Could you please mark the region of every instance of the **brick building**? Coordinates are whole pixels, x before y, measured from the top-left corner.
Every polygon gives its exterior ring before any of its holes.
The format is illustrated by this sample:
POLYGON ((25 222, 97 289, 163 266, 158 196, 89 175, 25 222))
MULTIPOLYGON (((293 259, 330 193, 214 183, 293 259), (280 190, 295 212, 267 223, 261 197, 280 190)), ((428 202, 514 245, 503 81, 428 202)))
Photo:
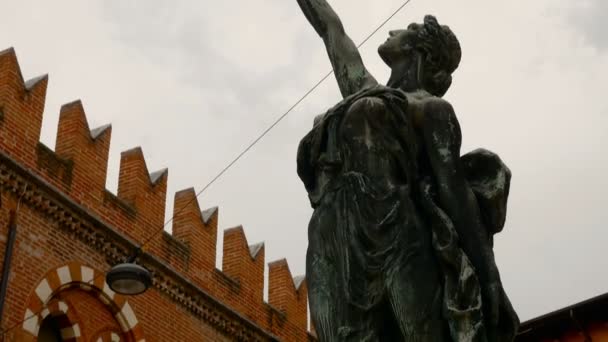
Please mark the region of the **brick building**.
POLYGON ((116 195, 105 189, 111 130, 110 125, 90 130, 82 104, 78 101, 64 105, 61 109, 55 152, 39 142, 48 77, 44 75, 24 83, 14 50, 0 51, 0 261, 10 261, 10 274, 0 280, 6 285, 6 293, 2 295, 1 327, 6 341, 212 341, 305 341, 314 339, 307 331, 307 287, 302 277, 293 279, 285 259, 269 263, 268 303, 264 301, 264 244, 249 246, 241 226, 224 231, 222 270, 216 269, 216 245, 219 213, 217 207, 201 211, 192 188, 175 193, 175 218, 172 224, 172 235, 165 232, 154 237, 136 261, 153 273, 153 286, 142 295, 126 297, 113 293, 105 283, 105 272, 112 266, 125 260, 139 245, 164 225, 168 170, 149 174, 141 148, 135 148, 121 154, 118 191, 116 195), (13 245, 12 253, 5 253, 8 245, 13 245))
POLYGON ((587 300, 544 315, 528 321, 521 324, 520 331, 515 342, 608 342, 608 293, 602 295, 587 300))

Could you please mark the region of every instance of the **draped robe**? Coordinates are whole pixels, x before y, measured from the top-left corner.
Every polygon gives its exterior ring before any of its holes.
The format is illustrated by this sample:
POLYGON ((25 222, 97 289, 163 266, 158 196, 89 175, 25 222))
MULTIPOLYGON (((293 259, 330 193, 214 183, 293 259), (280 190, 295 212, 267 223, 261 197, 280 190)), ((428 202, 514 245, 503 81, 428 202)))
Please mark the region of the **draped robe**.
MULTIPOLYGON (((436 267, 440 275, 441 289, 442 315, 453 341, 487 341, 484 326, 481 289, 475 269, 458 243, 467 236, 459 237, 452 221, 438 203, 433 176, 422 141, 407 114, 407 97, 401 90, 380 86, 375 86, 358 92, 344 99, 316 121, 314 128, 301 140, 297 159, 298 173, 309 195, 310 202, 315 211, 309 227, 309 253, 330 253, 335 256, 335 268, 344 295, 345 307, 350 306, 363 310, 371 310, 382 302, 386 295, 385 283, 392 273, 398 272, 418 246, 412 238, 424 239, 424 233, 417 237, 415 231, 424 228, 430 240, 428 247, 436 260, 427 267, 436 267), (377 152, 390 154, 390 159, 394 161, 386 172, 403 174, 404 184, 394 188, 384 186, 360 168, 352 166, 357 163, 344 141, 343 124, 345 114, 353 103, 362 98, 380 99, 390 113, 389 119, 382 123, 386 148, 377 152)), ((496 155, 486 150, 476 150, 460 158, 467 180, 477 199, 489 237, 503 228, 511 173, 496 155)), ((501 286, 500 291, 501 307, 498 340, 509 341, 514 337, 519 321, 501 286)), ((310 291, 327 285, 316 276, 307 280, 310 291)), ((315 319, 315 309, 311 306, 313 321, 323 324, 321 318, 315 319)))

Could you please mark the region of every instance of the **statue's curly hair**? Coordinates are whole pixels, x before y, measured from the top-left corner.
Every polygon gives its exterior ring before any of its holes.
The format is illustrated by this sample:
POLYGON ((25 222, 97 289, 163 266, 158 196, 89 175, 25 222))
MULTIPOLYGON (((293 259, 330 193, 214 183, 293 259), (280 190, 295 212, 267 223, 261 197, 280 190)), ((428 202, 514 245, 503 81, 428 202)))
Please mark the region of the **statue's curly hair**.
POLYGON ((422 81, 425 89, 435 96, 443 96, 447 91, 451 84, 452 80, 451 74, 455 71, 459 64, 461 59, 461 48, 457 38, 448 26, 440 25, 435 17, 431 15, 425 15, 423 25, 414 23, 409 25, 408 29, 412 29, 417 32, 417 38, 415 44, 415 48, 422 52, 424 57, 425 67, 422 81))

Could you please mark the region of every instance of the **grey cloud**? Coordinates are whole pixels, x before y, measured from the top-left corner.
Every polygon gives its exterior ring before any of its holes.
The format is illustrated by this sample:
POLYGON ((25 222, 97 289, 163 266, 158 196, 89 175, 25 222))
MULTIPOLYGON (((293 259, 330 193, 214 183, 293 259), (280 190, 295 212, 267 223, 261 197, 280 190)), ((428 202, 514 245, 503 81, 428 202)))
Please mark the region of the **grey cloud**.
POLYGON ((606 19, 608 15, 608 2, 604 0, 589 0, 585 1, 580 1, 570 2, 570 20, 579 33, 583 36, 586 42, 602 51, 608 50, 608 23, 606 19))
MULTIPOLYGON (((180 81, 201 91, 211 110, 211 115, 234 116, 245 110, 269 111, 277 108, 277 93, 272 89, 293 88, 294 84, 303 84, 304 73, 292 73, 294 69, 307 64, 307 55, 292 53, 297 43, 310 43, 312 39, 302 39, 303 33, 295 31, 295 36, 289 36, 279 26, 285 19, 273 21, 260 15, 271 13, 260 12, 257 19, 233 6, 215 8, 211 11, 205 10, 207 6, 198 6, 181 1, 175 6, 168 6, 162 2, 156 4, 140 1, 104 3, 105 17, 113 26, 113 37, 137 51, 142 58, 149 58, 151 62, 174 72, 180 81), (259 38, 245 34, 249 28, 242 24, 243 18, 256 21, 262 27, 259 38), (218 23, 217 17, 228 14, 222 21, 232 21, 229 25, 218 23), (277 25, 274 30, 268 25, 277 25), (193 8, 178 5, 185 4, 193 8), (260 55, 266 56, 260 61, 260 55)), ((272 9, 275 18, 281 15, 291 20, 298 14, 288 10, 294 6, 285 6, 285 1, 271 1, 265 5, 272 9)), ((293 100, 293 96, 278 93, 288 101, 293 100)), ((308 48, 299 45, 298 50, 308 48)))
MULTIPOLYGON (((601 144, 590 144, 585 140, 592 137, 601 141, 601 129, 607 123, 597 116, 602 104, 588 99, 598 95, 591 85, 596 83, 592 75, 602 68, 595 57, 583 56, 577 47, 571 47, 572 57, 564 55, 564 44, 570 46, 576 41, 571 33, 556 26, 555 19, 541 16, 548 6, 544 3, 531 4, 524 12, 518 5, 476 3, 476 20, 472 23, 469 15, 459 15, 458 7, 445 1, 435 1, 409 8, 409 12, 388 26, 419 20, 425 12, 433 12, 458 35, 464 50, 463 62, 449 96, 454 104, 464 129, 465 151, 481 146, 495 150, 502 156, 514 173, 507 229, 497 239, 496 253, 507 288, 523 319, 552 310, 601 291, 602 275, 589 275, 589 260, 595 260, 602 249, 597 227, 606 217, 590 203, 599 202, 601 191, 588 191, 600 178, 607 161, 590 157, 601 152, 601 144), (557 270, 556 265, 566 265, 588 281, 588 286, 557 270), (567 113, 579 112, 582 119, 574 121, 567 113), (584 167, 595 169, 580 179, 584 167), (589 199, 572 203, 571 197, 589 199), (510 14, 498 19, 497 11, 510 14), (591 242, 581 236, 597 236, 591 242)), ((244 6, 245 10, 233 11, 225 3, 208 11, 191 2, 178 2, 177 9, 115 8, 106 7, 106 18, 115 27, 111 34, 119 43, 132 49, 134 54, 167 71, 185 85, 190 97, 199 97, 208 112, 204 117, 181 117, 191 125, 225 121, 225 129, 215 133, 214 138, 228 141, 217 149, 215 158, 208 152, 191 166, 180 162, 170 165, 173 172, 190 166, 199 172, 181 172, 192 182, 202 182, 214 173, 196 165, 208 162, 213 170, 224 165, 277 115, 303 93, 328 67, 322 44, 301 17, 293 2, 269 1, 255 11, 245 2, 234 3, 232 7, 244 6), (281 15, 290 20, 287 24, 278 19, 281 15)), ((299 138, 310 128, 310 117, 339 99, 334 80, 330 79, 285 121, 202 196, 204 206, 220 204, 222 225, 243 224, 251 243, 266 240, 268 259, 287 256, 295 274, 303 272, 307 222, 310 212, 304 191, 295 174, 294 156, 299 138)), ((345 0, 331 2, 341 14, 355 41, 383 18, 369 18, 362 14, 369 8, 352 6, 345 0), (355 20, 367 17, 365 24, 355 20)), ((362 52, 369 68, 377 75, 387 70, 377 58, 373 46, 383 37, 373 38, 362 52)), ((560 12, 557 17, 562 19, 571 15, 560 12)), ((192 149, 213 150, 198 145, 192 149)), ((600 184, 595 189, 608 189, 600 184)))
MULTIPOLYGON (((174 191, 194 185, 197 191, 330 68, 323 45, 298 10, 295 0, 173 1, 61 1, 10 0, 0 3, 0 13, 13 13, 0 21, 0 48, 15 45, 26 78, 50 72, 50 83, 42 140, 53 142, 59 104, 82 96, 92 126, 112 122, 114 126, 108 186, 115 189, 120 151, 142 144, 151 170, 169 166, 169 203, 174 191)), ((608 111, 604 98, 608 61, 580 41, 582 36, 599 48, 607 48, 599 27, 607 8, 602 0, 587 1, 588 7, 566 0, 551 17, 547 12, 556 9, 555 0, 522 1, 430 0, 414 1, 360 50, 369 70, 380 80, 389 75, 374 49, 388 30, 420 19, 431 12, 455 31, 463 46, 463 59, 447 97, 456 109, 464 134, 463 152, 483 146, 498 153, 514 173, 506 230, 496 238, 496 255, 509 295, 524 320, 607 290, 608 277, 597 269, 605 269, 604 246, 608 236, 604 227, 608 217, 603 204, 606 191, 608 111)), ((294 274, 303 274, 307 225, 311 211, 303 188, 295 172, 295 153, 299 139, 310 129, 313 117, 340 99, 335 82, 331 77, 239 162, 200 197, 201 207, 220 206, 220 228, 243 224, 250 243, 266 240, 266 260, 287 257, 294 274)), ((401 4, 401 0, 364 1, 330 0, 354 40, 359 41, 401 4)))

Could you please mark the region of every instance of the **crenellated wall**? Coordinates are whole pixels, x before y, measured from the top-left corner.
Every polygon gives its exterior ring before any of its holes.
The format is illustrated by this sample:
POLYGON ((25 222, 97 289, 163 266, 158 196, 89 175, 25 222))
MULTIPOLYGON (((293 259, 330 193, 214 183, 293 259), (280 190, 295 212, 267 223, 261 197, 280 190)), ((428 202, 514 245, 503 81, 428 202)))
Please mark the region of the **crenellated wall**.
MULTIPOLYGON (((7 174, 13 172, 25 180, 9 186, 10 175, 1 184, 3 198, 14 204, 23 196, 25 204, 48 225, 49 236, 46 242, 52 244, 55 239, 73 239, 79 243, 89 241, 89 247, 102 255, 94 268, 108 270, 114 261, 129 254, 131 249, 152 237, 138 261, 154 272, 154 288, 132 302, 134 313, 151 318, 140 319, 144 336, 156 330, 154 315, 145 311, 154 309, 145 299, 152 298, 183 307, 181 314, 190 317, 175 317, 174 321, 184 326, 203 319, 229 340, 264 340, 263 336, 288 341, 304 341, 312 338, 307 332, 307 288, 303 277, 293 278, 286 261, 281 260, 269 263, 268 303, 264 301, 265 244, 250 245, 241 226, 224 230, 222 270, 216 269, 217 232, 219 221, 218 207, 202 210, 192 188, 175 193, 172 233, 155 234, 164 226, 168 169, 150 172, 147 167, 142 149, 137 147, 121 153, 118 189, 116 196, 105 188, 112 128, 108 125, 92 129, 88 124, 83 103, 76 101, 61 106, 55 152, 39 142, 48 79, 46 75, 24 82, 14 49, 0 51, 0 152, 7 174), (208 305, 217 309, 225 319, 216 319, 196 308, 208 305), (41 205, 47 205, 62 213, 50 215, 41 205), (22 196, 16 191, 26 182, 22 196), (97 237, 106 242, 94 242, 97 237)), ((60 262, 75 262, 58 255, 60 262)), ((145 337, 149 340, 156 340, 160 337, 145 337)), ((11 322, 2 322, 3 329, 11 322)), ((27 309, 24 297, 23 312, 27 309)), ((47 265, 50 270, 57 265, 47 265)), ((14 317, 24 317, 21 312, 14 317)), ((10 210, 5 204, 2 210, 10 210)))

